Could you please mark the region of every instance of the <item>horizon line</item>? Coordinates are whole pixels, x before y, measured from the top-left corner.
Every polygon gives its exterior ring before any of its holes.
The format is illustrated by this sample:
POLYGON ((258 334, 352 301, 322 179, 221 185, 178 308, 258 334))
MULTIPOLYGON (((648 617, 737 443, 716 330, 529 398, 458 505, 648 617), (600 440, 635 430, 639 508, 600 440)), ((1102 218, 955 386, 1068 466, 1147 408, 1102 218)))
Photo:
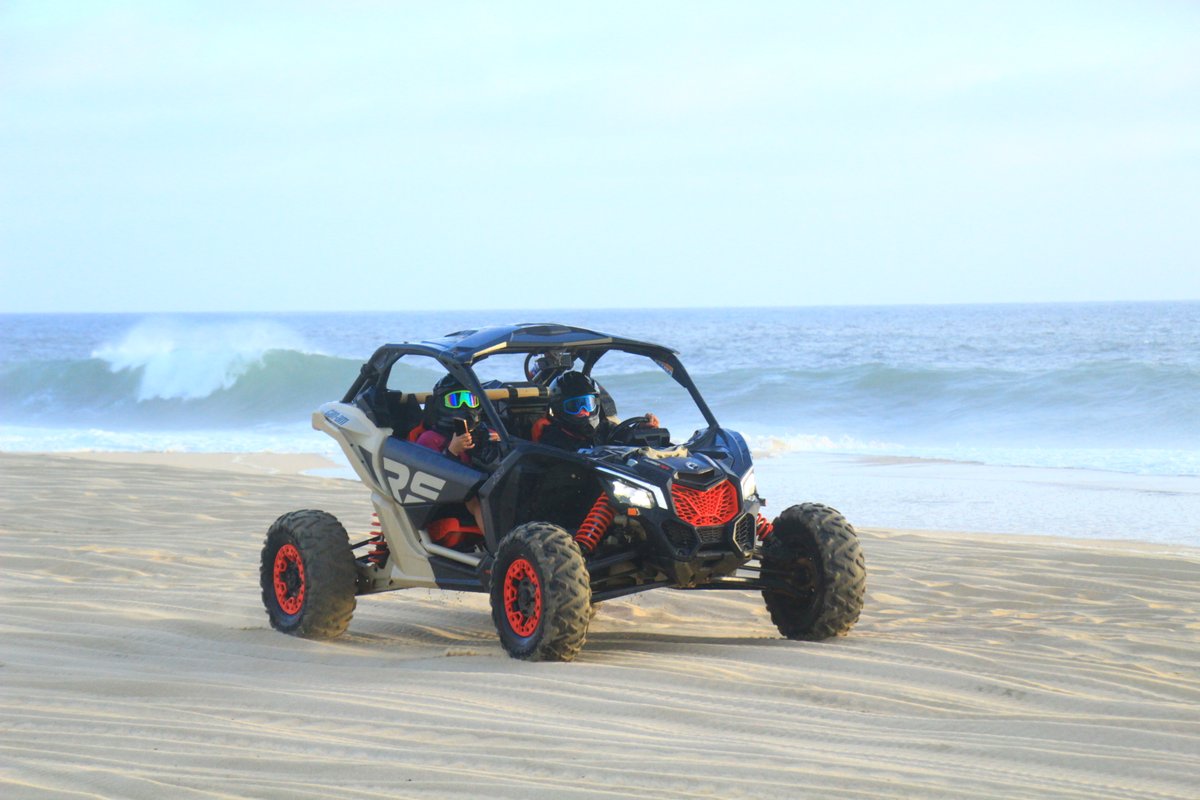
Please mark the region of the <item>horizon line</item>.
POLYGON ((822 303, 787 305, 642 306, 636 307, 607 306, 601 307, 498 307, 423 309, 416 308, 330 309, 221 309, 157 310, 136 309, 126 310, 42 310, 22 311, 0 310, 0 316, 71 315, 218 315, 254 314, 269 315, 298 314, 402 314, 533 312, 563 313, 594 312, 638 312, 736 310, 743 311, 830 308, 925 308, 1019 306, 1045 306, 1186 304, 1200 302, 1198 297, 1177 299, 1132 299, 1128 300, 960 301, 875 303, 822 303))

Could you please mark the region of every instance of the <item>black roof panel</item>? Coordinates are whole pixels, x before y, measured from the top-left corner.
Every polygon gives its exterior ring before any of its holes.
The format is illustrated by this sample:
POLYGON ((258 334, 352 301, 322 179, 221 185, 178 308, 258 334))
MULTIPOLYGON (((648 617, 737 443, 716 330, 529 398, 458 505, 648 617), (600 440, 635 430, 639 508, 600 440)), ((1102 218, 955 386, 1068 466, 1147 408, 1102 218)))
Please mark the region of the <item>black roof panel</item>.
MULTIPOLYGON (((512 325, 463 330, 438 338, 420 342, 422 349, 427 348, 441 352, 460 362, 469 363, 480 357, 496 352, 536 352, 559 348, 568 349, 609 346, 675 352, 661 345, 611 335, 587 329, 553 323, 525 323, 512 325)), ((388 348, 404 348, 405 344, 385 345, 388 348)))

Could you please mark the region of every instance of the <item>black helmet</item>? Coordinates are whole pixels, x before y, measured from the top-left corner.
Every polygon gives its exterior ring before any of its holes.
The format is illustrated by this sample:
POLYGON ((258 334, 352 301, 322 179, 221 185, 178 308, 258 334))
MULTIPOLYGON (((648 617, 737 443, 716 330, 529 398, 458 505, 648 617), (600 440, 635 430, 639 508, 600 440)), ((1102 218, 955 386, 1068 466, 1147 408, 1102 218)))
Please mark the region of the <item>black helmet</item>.
POLYGON ((436 429, 445 434, 457 433, 455 419, 463 419, 467 421, 469 430, 476 428, 480 420, 481 408, 478 396, 463 387, 462 383, 452 375, 447 374, 434 386, 432 395, 429 401, 433 408, 436 429))
POLYGON ((598 386, 591 378, 577 371, 568 371, 556 378, 549 387, 549 408, 551 416, 561 425, 579 435, 589 435, 597 429, 601 415, 598 386))

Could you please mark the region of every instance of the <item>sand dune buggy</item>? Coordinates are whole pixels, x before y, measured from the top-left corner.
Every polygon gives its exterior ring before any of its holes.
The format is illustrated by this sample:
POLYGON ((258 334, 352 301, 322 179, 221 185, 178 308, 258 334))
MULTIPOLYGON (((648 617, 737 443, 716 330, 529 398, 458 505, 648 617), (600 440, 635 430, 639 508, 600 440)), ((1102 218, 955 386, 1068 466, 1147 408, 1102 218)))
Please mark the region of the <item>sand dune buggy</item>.
POLYGON ((333 638, 347 629, 358 596, 418 586, 489 593, 493 620, 505 651, 518 659, 571 661, 583 646, 595 603, 654 588, 760 591, 776 627, 787 638, 818 640, 846 633, 860 616, 867 577, 856 532, 836 510, 817 504, 792 505, 769 522, 763 515, 750 453, 741 435, 720 426, 672 349, 564 325, 534 324, 461 331, 425 342, 383 345, 372 355, 340 402, 328 402, 313 413, 313 426, 337 440, 361 480, 370 488, 377 528, 353 543, 339 520, 320 510, 285 513, 268 530, 261 561, 262 596, 271 625, 282 632, 313 638, 333 638), (616 401, 639 393, 666 415, 695 420, 695 432, 680 438, 635 416, 614 425, 606 442, 574 453, 533 441, 536 423, 547 414, 548 387, 555 377, 573 368, 600 382, 604 411, 616 419, 616 401), (447 373, 479 397, 483 424, 497 435, 470 465, 415 443, 415 434, 430 424, 430 385, 447 373), (482 527, 461 518, 461 503, 477 496, 482 527), (679 396, 670 399, 651 378, 665 380, 679 396))

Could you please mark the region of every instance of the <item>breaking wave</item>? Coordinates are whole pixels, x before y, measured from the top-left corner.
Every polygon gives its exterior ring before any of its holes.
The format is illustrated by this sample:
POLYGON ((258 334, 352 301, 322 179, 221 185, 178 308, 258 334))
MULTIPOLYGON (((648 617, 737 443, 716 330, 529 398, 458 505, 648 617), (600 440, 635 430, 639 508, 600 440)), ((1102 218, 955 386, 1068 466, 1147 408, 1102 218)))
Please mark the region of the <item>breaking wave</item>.
POLYGON ((92 353, 93 358, 105 362, 112 374, 129 373, 137 376, 137 400, 193 400, 231 389, 243 375, 253 369, 262 367, 268 354, 282 352, 309 353, 297 335, 285 326, 268 322, 220 323, 192 327, 164 320, 145 322, 135 327, 118 342, 101 346, 92 353))
POLYGON ((171 427, 235 427, 266 422, 306 420, 311 410, 352 381, 360 362, 314 352, 286 326, 265 322, 188 325, 169 321, 148 321, 135 327, 117 341, 98 346, 89 358, 16 363, 2 369, 6 390, 0 397, 0 408, 9 420, 20 419, 26 424, 99 425, 133 429, 146 424, 171 427))

